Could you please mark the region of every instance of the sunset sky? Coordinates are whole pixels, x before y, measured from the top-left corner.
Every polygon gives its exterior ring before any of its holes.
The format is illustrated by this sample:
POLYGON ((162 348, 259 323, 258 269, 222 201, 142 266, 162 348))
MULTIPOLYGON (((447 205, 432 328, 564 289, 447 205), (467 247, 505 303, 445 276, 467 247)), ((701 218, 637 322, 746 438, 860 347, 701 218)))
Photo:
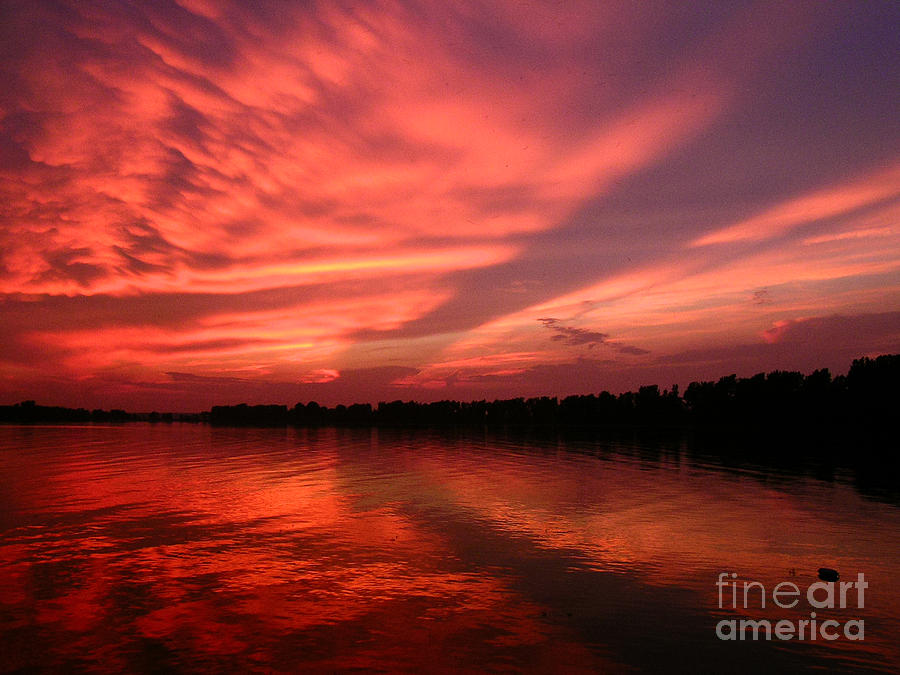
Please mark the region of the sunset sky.
POLYGON ((878 2, 322 2, 13 0, 0 6, 0 404, 32 399, 44 404, 148 410, 203 410, 215 403, 272 403, 499 398, 625 390, 776 369, 845 371, 854 357, 900 351, 900 2, 878 2))

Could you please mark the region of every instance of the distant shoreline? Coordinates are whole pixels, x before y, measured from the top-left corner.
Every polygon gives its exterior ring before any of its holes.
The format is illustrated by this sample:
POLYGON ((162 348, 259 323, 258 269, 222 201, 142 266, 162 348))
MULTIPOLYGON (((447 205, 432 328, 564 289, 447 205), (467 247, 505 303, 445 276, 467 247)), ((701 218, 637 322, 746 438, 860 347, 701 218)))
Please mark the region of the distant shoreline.
POLYGON ((289 409, 287 405, 221 405, 200 413, 133 413, 118 409, 108 410, 43 406, 30 401, 0 407, 0 423, 29 424, 104 423, 148 422, 153 423, 207 423, 215 426, 306 427, 549 427, 631 429, 642 428, 673 429, 715 428, 753 431, 761 428, 772 430, 888 429, 897 427, 892 421, 900 400, 900 354, 856 359, 846 375, 833 376, 824 368, 807 375, 792 371, 774 371, 743 379, 730 374, 715 381, 692 382, 681 395, 677 386, 661 391, 658 385, 640 387, 637 392, 588 394, 563 397, 542 397, 463 402, 450 400, 427 403, 398 401, 324 407, 315 402, 299 403, 289 409))

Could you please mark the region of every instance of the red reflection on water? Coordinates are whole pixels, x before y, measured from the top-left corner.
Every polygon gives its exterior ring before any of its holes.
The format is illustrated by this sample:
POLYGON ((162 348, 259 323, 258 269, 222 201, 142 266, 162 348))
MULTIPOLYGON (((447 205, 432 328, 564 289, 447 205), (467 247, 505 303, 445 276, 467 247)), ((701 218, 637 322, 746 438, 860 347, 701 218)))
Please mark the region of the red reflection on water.
POLYGON ((0 632, 6 644, 25 643, 21 650, 2 649, 2 669, 69 668, 96 661, 105 671, 221 667, 273 670, 371 668, 410 670, 500 668, 565 671, 658 667, 667 653, 711 663, 736 653, 716 640, 711 627, 718 616, 714 584, 719 570, 733 570, 773 586, 792 568, 807 570, 838 558, 844 569, 862 569, 873 586, 865 616, 874 620, 864 645, 820 643, 814 651, 758 652, 758 663, 865 665, 868 669, 900 662, 889 631, 900 624, 898 591, 888 583, 897 562, 900 516, 892 506, 862 501, 848 486, 699 467, 673 453, 652 461, 622 452, 591 455, 554 447, 366 432, 240 430, 132 425, 118 428, 28 429, 0 428, 0 461, 9 480, 0 496, 5 520, 0 535, 0 632), (820 514, 839 504, 829 519, 820 514))

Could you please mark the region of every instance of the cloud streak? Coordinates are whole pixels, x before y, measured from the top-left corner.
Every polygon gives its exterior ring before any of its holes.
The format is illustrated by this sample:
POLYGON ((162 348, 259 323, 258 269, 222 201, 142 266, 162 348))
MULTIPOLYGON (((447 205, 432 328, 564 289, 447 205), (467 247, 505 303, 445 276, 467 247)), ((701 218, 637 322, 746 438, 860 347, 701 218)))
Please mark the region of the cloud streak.
POLYGON ((601 344, 607 345, 624 354, 639 355, 648 354, 649 351, 629 345, 624 345, 608 341, 609 335, 598 331, 563 325, 559 319, 553 318, 539 318, 537 322, 554 332, 550 339, 555 342, 559 342, 568 346, 578 346, 582 345, 592 348, 596 345, 601 344))

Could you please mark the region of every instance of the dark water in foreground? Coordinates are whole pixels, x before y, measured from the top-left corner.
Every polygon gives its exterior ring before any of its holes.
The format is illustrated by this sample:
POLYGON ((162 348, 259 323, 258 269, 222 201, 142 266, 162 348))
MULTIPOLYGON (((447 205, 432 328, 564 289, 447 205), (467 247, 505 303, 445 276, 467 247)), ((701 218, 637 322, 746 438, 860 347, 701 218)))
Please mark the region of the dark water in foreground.
POLYGON ((700 672, 837 670, 890 672, 900 670, 900 508, 859 495, 846 475, 829 481, 766 469, 734 469, 694 458, 683 447, 592 441, 530 440, 421 432, 219 429, 202 426, 138 426, 0 427, 0 670, 159 671, 476 671, 590 672, 631 670, 700 672), (733 619, 808 620, 836 620, 838 640, 807 639, 726 642, 716 638, 716 622, 733 619), (804 593, 822 565, 836 568, 850 582, 862 571, 868 584, 861 609, 851 589, 846 608, 813 609, 804 593), (756 590, 745 609, 732 609, 731 586, 725 588, 721 610, 715 581, 721 571, 764 584, 770 596, 763 610, 756 590), (772 607, 771 591, 779 582, 793 582, 804 594, 794 609, 772 607), (842 627, 856 619, 864 621, 864 641, 847 640, 842 627))

